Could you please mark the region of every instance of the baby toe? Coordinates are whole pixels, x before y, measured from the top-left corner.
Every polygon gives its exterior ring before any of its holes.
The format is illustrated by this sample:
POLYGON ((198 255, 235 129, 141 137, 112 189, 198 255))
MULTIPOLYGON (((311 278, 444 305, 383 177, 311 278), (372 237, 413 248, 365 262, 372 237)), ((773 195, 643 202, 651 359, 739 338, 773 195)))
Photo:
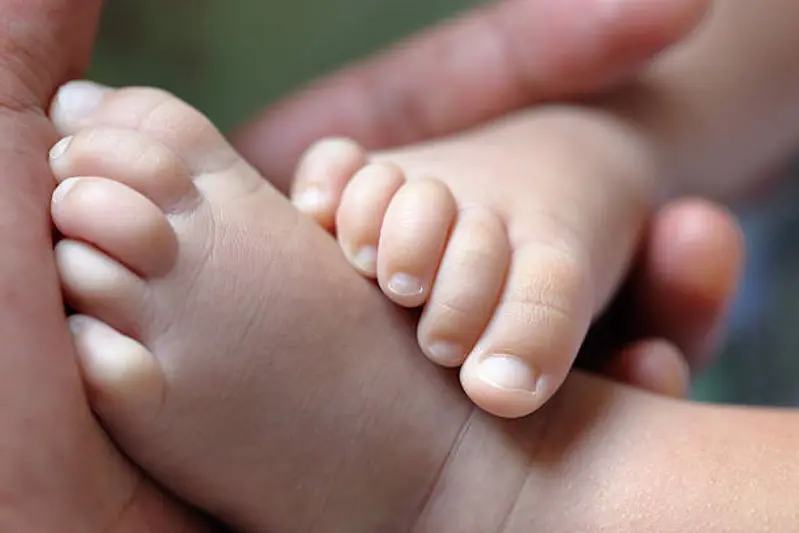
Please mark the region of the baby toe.
POLYGON ((378 249, 378 281, 383 292, 397 304, 407 307, 415 307, 424 304, 427 299, 457 213, 457 205, 448 187, 438 180, 424 179, 406 182, 394 196, 385 214, 381 231, 378 249))
POLYGON ((496 307, 507 272, 510 258, 510 247, 502 220, 490 209, 475 207, 460 212, 435 279, 430 296, 419 324, 418 334, 420 345, 427 356, 435 363, 450 367, 461 365, 483 332, 496 307))

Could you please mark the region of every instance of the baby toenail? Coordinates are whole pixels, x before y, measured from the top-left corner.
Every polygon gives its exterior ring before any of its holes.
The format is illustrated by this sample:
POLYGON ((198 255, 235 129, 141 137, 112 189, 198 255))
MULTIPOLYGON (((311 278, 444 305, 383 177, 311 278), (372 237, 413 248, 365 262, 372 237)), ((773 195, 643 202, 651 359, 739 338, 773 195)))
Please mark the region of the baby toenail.
POLYGON ((293 200, 293 203, 298 210, 305 212, 317 212, 324 209, 331 204, 331 199, 329 193, 315 186, 311 186, 296 194, 293 200))
POLYGON ((365 273, 372 274, 376 273, 377 251, 375 247, 367 246, 359 249, 356 253, 352 255, 352 262, 359 270, 365 273))
POLYGON ((388 289, 395 294, 399 296, 416 296, 423 293, 424 289, 421 280, 413 276, 399 272, 391 277, 388 284, 388 289))
POLYGON ((83 121, 96 109, 103 99, 112 89, 89 81, 73 81, 62 86, 57 93, 51 112, 52 118, 59 126, 66 125, 75 126, 77 122, 83 121))
POLYGON ((466 353, 461 346, 454 343, 443 341, 431 343, 426 350, 428 357, 435 363, 447 367, 453 367, 461 364, 465 357, 466 353))
POLYGON ((50 160, 54 160, 60 158, 67 150, 73 139, 73 136, 67 136, 58 141, 51 149, 49 155, 50 160))
POLYGON ((53 192, 52 195, 51 202, 55 204, 63 200, 80 180, 80 178, 68 178, 59 184, 53 192))
POLYGON ((508 390, 535 393, 537 387, 538 373, 518 357, 506 354, 490 355, 482 360, 477 367, 478 377, 484 381, 499 388, 508 390))
POLYGON ((82 332, 85 328, 86 324, 86 317, 77 315, 68 318, 67 324, 69 328, 72 335, 76 336, 82 332))

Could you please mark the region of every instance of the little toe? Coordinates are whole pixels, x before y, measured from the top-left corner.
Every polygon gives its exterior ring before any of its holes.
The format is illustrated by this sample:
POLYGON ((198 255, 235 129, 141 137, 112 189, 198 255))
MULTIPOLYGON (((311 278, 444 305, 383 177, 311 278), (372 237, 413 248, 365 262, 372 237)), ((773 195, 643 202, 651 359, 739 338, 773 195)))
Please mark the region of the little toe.
POLYGON ((63 138, 50 150, 50 168, 58 181, 77 176, 107 176, 134 189, 148 198, 166 212, 177 206, 182 207, 186 202, 196 199, 189 172, 182 160, 168 148, 156 140, 133 130, 106 127, 89 127, 71 136, 63 138))
POLYGON ((510 247, 503 222, 493 211, 479 207, 473 207, 460 212, 439 268, 430 296, 419 324, 418 334, 420 346, 426 355, 437 364, 452 367, 461 365, 486 327, 499 299, 505 279, 510 259, 510 247))
POLYGON ((394 196, 385 214, 378 246, 378 281, 384 293, 397 304, 407 307, 415 307, 424 304, 429 295, 431 286, 443 254, 451 228, 456 218, 457 208, 455 201, 448 187, 440 181, 431 179, 422 179, 405 183, 394 196))
POLYGON ((89 245, 76 240, 64 239, 55 246, 55 260, 66 302, 79 313, 93 316, 117 329, 131 334, 138 331, 140 325, 137 320, 146 318, 146 314, 141 311, 146 308, 147 287, 145 281, 115 260, 89 245))
POLYGON ((533 244, 514 251, 506 284, 497 309, 483 336, 467 359, 461 371, 461 381, 465 391, 476 404, 485 410, 501 417, 516 418, 532 413, 547 401, 565 380, 589 327, 594 307, 593 285, 588 261, 571 250, 562 250, 551 244, 533 244))
POLYGON ((405 182, 404 175, 398 167, 390 164, 371 164, 358 171, 345 188, 336 217, 337 238, 346 256, 352 265, 362 274, 369 277, 376 277, 377 253, 381 229, 386 211, 393 197, 405 182))
POLYGON ((168 273, 174 266, 178 251, 177 237, 163 212, 147 198, 136 191, 120 183, 105 178, 68 178, 60 183, 53 193, 51 210, 54 225, 67 238, 90 243, 131 270, 145 277, 158 276, 168 273))
POLYGON ((140 343, 93 318, 83 315, 74 315, 68 319, 79 364, 91 406, 106 426, 112 429, 132 424, 140 426, 157 417, 164 399, 166 382, 160 366, 153 354, 140 343))
POLYGON ((330 138, 318 142, 306 151, 299 164, 292 187, 291 196, 292 202, 298 210, 312 217, 323 227, 333 231, 336 214, 342 194, 347 184, 360 169, 367 163, 367 154, 361 146, 352 140, 340 138, 330 138))

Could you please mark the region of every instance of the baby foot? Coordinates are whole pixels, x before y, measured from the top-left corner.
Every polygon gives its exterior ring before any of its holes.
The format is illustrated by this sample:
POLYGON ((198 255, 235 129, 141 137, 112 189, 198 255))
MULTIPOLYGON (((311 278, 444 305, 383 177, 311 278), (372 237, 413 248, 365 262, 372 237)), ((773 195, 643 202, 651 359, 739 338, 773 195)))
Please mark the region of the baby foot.
POLYGON ((351 272, 331 240, 246 164, 200 113, 157 89, 110 90, 80 81, 60 89, 51 116, 65 136, 51 151, 51 167, 59 184, 52 197, 52 219, 64 238, 55 251, 65 298, 79 314, 70 320, 93 406, 116 441, 135 460, 176 493, 244 531, 408 531, 471 412, 437 374, 405 356, 408 348, 406 323, 383 319, 350 300, 375 302, 373 288, 351 272), (380 357, 363 355, 374 351, 374 334, 386 345, 380 357), (427 393, 407 393, 406 384, 415 383, 427 393))
POLYGON ((424 306, 417 337, 424 353, 433 361, 448 368, 462 365, 461 382, 468 395, 483 409, 506 418, 526 415, 540 407, 562 384, 593 319, 607 302, 630 260, 649 205, 648 153, 626 125, 597 113, 552 109, 536 111, 467 135, 391 153, 368 156, 356 143, 342 139, 325 140, 312 147, 300 163, 293 192, 294 204, 329 230, 334 229, 346 257, 361 274, 376 278, 383 292, 396 303, 408 307, 424 306))

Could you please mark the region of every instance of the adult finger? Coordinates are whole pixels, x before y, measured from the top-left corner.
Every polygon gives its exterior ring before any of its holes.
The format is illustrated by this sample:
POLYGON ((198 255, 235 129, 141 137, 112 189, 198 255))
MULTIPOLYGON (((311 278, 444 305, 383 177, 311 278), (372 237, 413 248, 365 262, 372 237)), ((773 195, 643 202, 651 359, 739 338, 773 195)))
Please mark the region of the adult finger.
POLYGON ((506 0, 489 4, 406 41, 388 51, 312 84, 309 88, 277 104, 233 135, 236 143, 244 155, 285 191, 298 157, 313 141, 325 136, 338 135, 354 138, 369 148, 385 148, 458 131, 538 101, 601 90, 641 67, 652 57, 687 34, 700 22, 710 0, 506 0))

